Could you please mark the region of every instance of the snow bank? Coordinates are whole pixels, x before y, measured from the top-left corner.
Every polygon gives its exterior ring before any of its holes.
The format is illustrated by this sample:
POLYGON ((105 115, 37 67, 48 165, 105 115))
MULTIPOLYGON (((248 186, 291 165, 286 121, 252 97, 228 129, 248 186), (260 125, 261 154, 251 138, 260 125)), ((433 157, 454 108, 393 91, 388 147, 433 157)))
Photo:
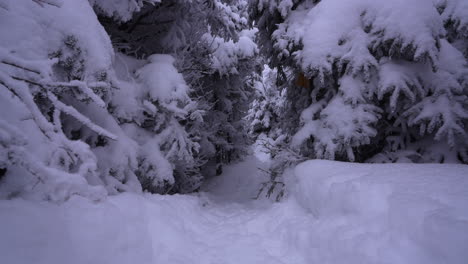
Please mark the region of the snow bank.
POLYGON ((468 166, 460 165, 419 165, 395 164, 367 165, 316 160, 305 162, 297 166, 294 171, 297 183, 293 192, 299 203, 317 218, 310 236, 311 263, 365 263, 465 263, 468 258, 468 166))

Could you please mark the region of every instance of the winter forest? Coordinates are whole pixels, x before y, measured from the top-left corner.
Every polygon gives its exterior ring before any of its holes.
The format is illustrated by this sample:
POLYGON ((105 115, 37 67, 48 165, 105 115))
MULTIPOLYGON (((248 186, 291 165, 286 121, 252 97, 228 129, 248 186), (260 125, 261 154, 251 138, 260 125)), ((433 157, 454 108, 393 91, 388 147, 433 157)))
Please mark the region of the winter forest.
POLYGON ((468 0, 0 0, 0 262, 7 264, 128 264, 305 264, 313 263, 350 264, 467 264, 468 255, 468 0))

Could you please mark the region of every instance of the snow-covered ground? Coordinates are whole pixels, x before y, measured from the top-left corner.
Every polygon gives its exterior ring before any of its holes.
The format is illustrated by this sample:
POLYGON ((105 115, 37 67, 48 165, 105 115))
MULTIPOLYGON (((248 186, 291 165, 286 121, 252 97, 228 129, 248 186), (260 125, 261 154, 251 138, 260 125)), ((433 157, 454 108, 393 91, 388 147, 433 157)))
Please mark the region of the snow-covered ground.
POLYGON ((310 249, 311 263, 321 262, 330 263, 468 263, 468 165, 416 164, 355 164, 316 160, 303 163, 297 166, 294 172, 296 181, 294 193, 300 206, 314 215, 315 220, 312 228, 308 232, 306 240, 310 249))
POLYGON ((244 161, 225 169, 223 175, 210 181, 199 194, 170 196, 126 194, 108 197, 105 201, 93 202, 76 196, 61 204, 20 200, 0 201, 0 250, 1 262, 10 264, 23 263, 47 264, 66 263, 133 264, 156 263, 172 264, 193 263, 266 263, 270 264, 317 263, 465 263, 468 258, 468 166, 440 165, 363 165, 323 161, 309 161, 298 166, 291 174, 289 196, 281 203, 271 203, 267 200, 253 200, 260 183, 266 178, 255 169, 265 165, 252 155, 244 161))

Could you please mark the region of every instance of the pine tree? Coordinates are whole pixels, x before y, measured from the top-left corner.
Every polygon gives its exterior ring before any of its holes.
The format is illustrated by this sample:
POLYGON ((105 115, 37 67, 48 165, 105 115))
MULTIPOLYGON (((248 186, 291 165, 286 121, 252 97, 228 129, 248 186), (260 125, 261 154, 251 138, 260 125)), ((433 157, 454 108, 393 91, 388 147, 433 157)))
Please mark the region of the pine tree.
MULTIPOLYGON (((307 90, 309 103, 306 107, 298 107, 295 116, 301 122, 288 133, 292 147, 300 150, 306 157, 356 161, 391 162, 468 162, 467 155, 467 83, 466 32, 468 21, 463 14, 467 13, 466 5, 459 0, 436 1, 417 0, 407 1, 371 1, 363 0, 350 2, 334 1, 252 1, 251 16, 257 23, 260 38, 259 45, 264 54, 269 54, 269 66, 281 69, 292 69, 294 78, 282 82, 290 94, 298 94, 297 84, 302 75, 308 79, 307 84, 302 83, 299 90, 307 90)), ((292 106, 303 99, 292 96, 287 99, 292 106)))

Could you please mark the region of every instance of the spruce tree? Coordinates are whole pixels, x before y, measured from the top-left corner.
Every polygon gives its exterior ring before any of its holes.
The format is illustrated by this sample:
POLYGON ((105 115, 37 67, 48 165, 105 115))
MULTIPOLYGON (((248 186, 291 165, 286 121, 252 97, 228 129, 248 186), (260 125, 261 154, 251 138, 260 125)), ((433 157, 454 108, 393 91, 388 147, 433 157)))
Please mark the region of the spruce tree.
POLYGON ((423 0, 401 1, 370 1, 364 0, 348 2, 336 1, 258 1, 251 2, 251 16, 256 22, 259 29, 259 45, 264 54, 268 54, 270 67, 278 68, 278 74, 289 68, 293 73, 282 84, 291 94, 300 94, 300 90, 306 90, 308 105, 302 108, 297 100, 305 100, 294 96, 288 98, 289 104, 298 106, 293 117, 300 120, 288 134, 290 145, 307 157, 354 161, 387 162, 467 162, 467 82, 466 32, 468 21, 463 14, 467 13, 466 5, 459 0, 436 1, 423 0), (297 82, 303 75, 308 79, 307 84, 297 82))

